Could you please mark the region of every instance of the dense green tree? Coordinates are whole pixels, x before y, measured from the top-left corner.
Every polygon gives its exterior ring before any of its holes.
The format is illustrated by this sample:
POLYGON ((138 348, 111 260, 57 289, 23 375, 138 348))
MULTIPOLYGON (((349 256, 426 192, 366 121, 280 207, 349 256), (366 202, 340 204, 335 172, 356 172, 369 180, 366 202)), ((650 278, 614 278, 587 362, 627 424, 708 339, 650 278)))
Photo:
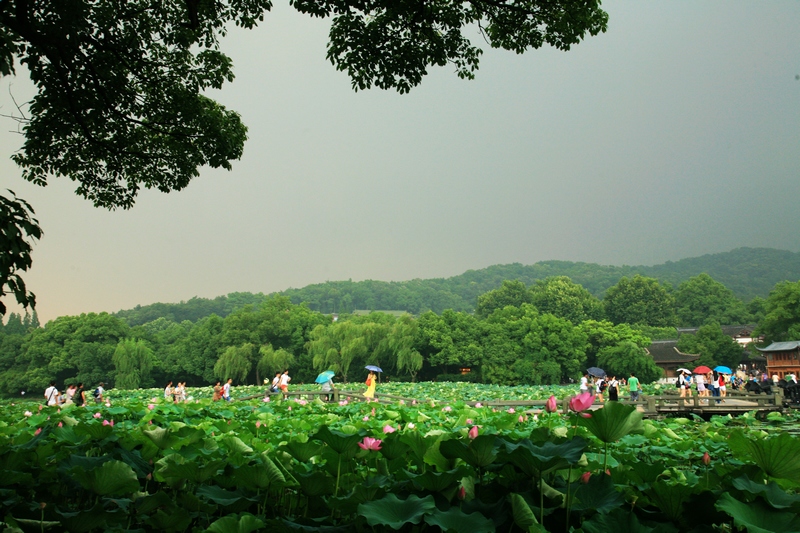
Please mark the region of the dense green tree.
POLYGON ((601 350, 608 348, 613 348, 619 346, 624 343, 633 343, 642 349, 650 344, 650 338, 639 330, 631 327, 627 324, 619 324, 615 325, 608 321, 601 321, 589 320, 580 324, 580 327, 587 336, 586 363, 586 367, 598 366, 604 369, 598 360, 598 355, 601 350))
POLYGON ((523 304, 533 302, 533 294, 523 282, 516 280, 504 280, 499 288, 478 296, 475 312, 475 316, 484 318, 488 316, 497 309, 501 309, 507 306, 519 307, 523 304))
POLYGON ((699 328, 696 334, 684 334, 680 336, 677 347, 681 351, 685 353, 699 354, 700 358, 696 361, 696 365, 706 365, 712 368, 718 365, 726 366, 732 369, 736 369, 742 360, 743 348, 736 341, 729 336, 724 334, 719 324, 712 322, 699 328))
POLYGON ((669 290, 660 284, 658 280, 638 275, 631 278, 624 277, 615 285, 609 288, 604 297, 604 304, 606 315, 614 324, 625 323, 664 327, 675 325, 674 297, 669 290))
POLYGON ((214 372, 217 378, 226 381, 230 378, 239 383, 245 383, 246 380, 253 366, 253 359, 256 352, 255 346, 250 343, 246 343, 240 346, 231 346, 227 347, 214 366, 214 372))
POLYGON ((576 325, 586 320, 599 320, 603 318, 604 311, 602 302, 579 284, 575 283, 567 276, 553 276, 536 282, 530 289, 533 305, 542 313, 548 313, 569 320, 576 325))
POLYGON ((800 340, 800 281, 795 282, 785 281, 776 285, 769 295, 764 305, 765 314, 756 331, 756 335, 764 335, 766 342, 793 340, 800 340))
POLYGON ((624 341, 616 345, 601 348, 597 357, 599 366, 606 371, 608 375, 627 378, 633 372, 643 384, 650 383, 659 379, 663 376, 663 372, 639 344, 632 341, 624 341))
POLYGON ((747 322, 748 314, 743 302, 735 296, 732 291, 704 272, 681 283, 675 293, 676 313, 679 325, 686 327, 695 327, 711 322, 716 322, 722 324, 742 324, 747 322))
POLYGON ((196 325, 186 321, 179 325, 172 326, 162 332, 164 342, 161 349, 164 355, 162 381, 171 381, 185 380, 189 384, 197 386, 212 383, 217 375, 213 369, 224 349, 221 342, 223 319, 214 314, 201 320, 196 325), (169 343, 169 339, 175 339, 174 345, 169 343))
POLYGON ((112 359, 115 369, 115 387, 122 389, 137 389, 143 384, 150 385, 149 379, 153 361, 153 352, 142 339, 125 338, 119 342, 113 354, 112 359))
POLYGON ((430 312, 422 314, 418 320, 422 338, 422 349, 427 355, 428 363, 432 366, 442 368, 446 374, 453 367, 479 367, 483 358, 482 334, 478 320, 475 316, 465 313, 446 310, 440 315, 430 312))

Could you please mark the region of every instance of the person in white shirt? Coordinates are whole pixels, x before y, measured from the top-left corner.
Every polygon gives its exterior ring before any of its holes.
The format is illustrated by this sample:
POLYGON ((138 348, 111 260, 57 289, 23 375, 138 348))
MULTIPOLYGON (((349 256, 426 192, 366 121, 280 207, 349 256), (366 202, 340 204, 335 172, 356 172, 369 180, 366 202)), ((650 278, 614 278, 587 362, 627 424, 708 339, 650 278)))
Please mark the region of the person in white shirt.
POLYGON ((286 394, 288 391, 288 385, 292 378, 288 374, 288 369, 283 372, 280 378, 279 387, 284 393, 284 399, 288 399, 288 394, 286 394))
POLYGON ((229 378, 223 387, 223 399, 227 401, 231 401, 231 397, 230 394, 232 382, 232 378, 229 378))
POLYGON ((60 394, 56 386, 56 382, 51 380, 50 385, 45 391, 44 394, 48 406, 53 406, 58 405, 59 401, 60 394))
POLYGON ((588 372, 581 377, 580 381, 580 385, 579 389, 581 393, 588 392, 588 372))

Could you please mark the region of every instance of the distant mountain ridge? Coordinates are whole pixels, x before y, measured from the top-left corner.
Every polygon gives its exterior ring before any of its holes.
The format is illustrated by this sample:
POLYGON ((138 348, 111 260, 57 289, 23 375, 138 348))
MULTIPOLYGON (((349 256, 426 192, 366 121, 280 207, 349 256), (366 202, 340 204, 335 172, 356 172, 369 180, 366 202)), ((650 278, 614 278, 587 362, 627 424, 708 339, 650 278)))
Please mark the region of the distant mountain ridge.
MULTIPOLYGON (((518 263, 491 266, 483 269, 471 270, 449 278, 417 279, 398 282, 367 280, 358 282, 348 281, 332 281, 274 293, 289 297, 295 305, 306 301, 312 309, 325 313, 346 313, 357 309, 380 310, 404 310, 416 314, 429 310, 439 313, 446 309, 471 312, 479 295, 499 287, 504 280, 519 280, 528 285, 550 276, 566 275, 598 297, 625 276, 630 277, 636 274, 652 277, 676 287, 683 281, 704 272, 731 289, 739 298, 748 301, 754 297, 766 297, 778 281, 800 280, 800 253, 768 248, 738 248, 729 252, 710 254, 652 266, 609 266, 590 263, 562 261, 542 261, 529 266, 518 263)), ((247 304, 257 305, 270 295, 245 293, 233 293, 212 300, 197 298, 177 304, 153 304, 115 313, 133 325, 143 324, 162 316, 179 322, 183 320, 195 321, 212 313, 224 316, 247 304)))

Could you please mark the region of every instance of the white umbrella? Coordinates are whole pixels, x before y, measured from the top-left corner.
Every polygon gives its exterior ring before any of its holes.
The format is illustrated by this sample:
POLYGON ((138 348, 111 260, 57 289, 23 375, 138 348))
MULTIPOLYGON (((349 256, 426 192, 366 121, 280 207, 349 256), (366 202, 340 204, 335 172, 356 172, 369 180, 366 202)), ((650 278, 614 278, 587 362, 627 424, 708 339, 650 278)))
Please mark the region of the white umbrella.
POLYGON ((683 368, 678 368, 676 371, 679 372, 692 374, 691 370, 683 368))

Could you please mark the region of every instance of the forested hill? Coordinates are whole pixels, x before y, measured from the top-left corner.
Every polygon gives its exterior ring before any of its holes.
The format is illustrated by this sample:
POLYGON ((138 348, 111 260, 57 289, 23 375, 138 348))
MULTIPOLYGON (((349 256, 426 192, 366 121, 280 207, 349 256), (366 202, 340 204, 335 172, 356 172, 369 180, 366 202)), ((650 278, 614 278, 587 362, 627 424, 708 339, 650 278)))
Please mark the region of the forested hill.
MULTIPOLYGON (((504 280, 519 280, 528 285, 550 276, 567 276, 599 297, 622 277, 637 274, 653 277, 676 286, 685 280, 704 272, 731 289, 737 296, 746 301, 756 296, 766 297, 776 283, 786 280, 800 280, 800 253, 764 248, 739 248, 729 252, 713 254, 652 266, 612 266, 564 261, 545 261, 530 265, 515 264, 497 265, 478 270, 470 270, 455 277, 395 282, 373 281, 333 281, 284 291, 278 294, 288 296, 293 303, 307 302, 312 309, 325 313, 346 313, 357 309, 374 310, 403 310, 416 314, 430 309, 440 314, 444 309, 472 311, 479 295, 499 287, 504 280)), ((235 293, 210 300, 198 298, 176 304, 158 303, 118 312, 117 316, 124 318, 132 325, 139 325, 163 316, 176 321, 188 320, 195 321, 212 313, 223 317, 238 308, 248 304, 257 305, 268 297, 264 294, 235 293)))

